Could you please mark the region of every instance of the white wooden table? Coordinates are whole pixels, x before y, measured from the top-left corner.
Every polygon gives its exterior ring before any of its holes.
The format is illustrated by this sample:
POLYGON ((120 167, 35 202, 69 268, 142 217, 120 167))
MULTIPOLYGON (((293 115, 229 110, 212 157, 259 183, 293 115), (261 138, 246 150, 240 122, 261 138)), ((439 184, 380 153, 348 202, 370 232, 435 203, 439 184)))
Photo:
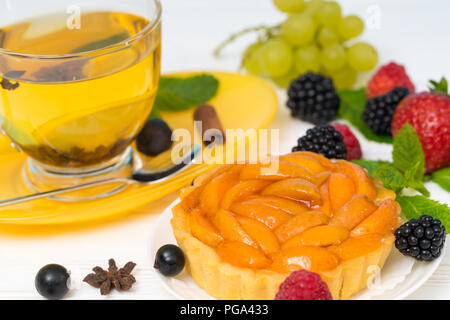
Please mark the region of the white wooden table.
MULTIPOLYGON (((136 276, 138 281, 133 290, 127 293, 113 293, 104 299, 173 299, 158 282, 152 270, 153 258, 149 256, 149 236, 157 216, 178 196, 174 194, 146 206, 117 221, 101 225, 92 225, 68 232, 52 229, 44 236, 30 234, 12 235, 0 232, 0 273, 5 275, 0 284, 0 299, 40 299, 34 288, 34 276, 38 269, 47 263, 60 263, 72 271, 73 289, 68 297, 74 299, 103 299, 96 290, 81 282, 82 277, 95 265, 106 265, 109 258, 114 257, 119 265, 131 260, 137 262, 136 276)), ((229 48, 219 60, 210 55, 217 43, 230 33, 252 25, 276 23, 284 17, 273 8, 270 0, 162 0, 164 9, 163 20, 163 73, 188 70, 219 70, 236 71, 239 64, 239 54, 247 42, 242 41, 229 48)), ((450 77, 450 62, 447 57, 450 50, 447 33, 450 28, 450 23, 447 16, 450 11, 450 2, 446 0, 411 0, 407 1, 377 0, 340 0, 345 14, 354 13, 367 17, 369 5, 380 13, 380 29, 367 30, 363 37, 378 47, 382 63, 393 60, 404 63, 419 89, 425 89, 428 78, 450 77)), ((414 299, 450 299, 450 247, 447 243, 443 262, 434 275, 409 298, 414 299)), ((280 113, 273 124, 273 128, 281 128, 281 151, 287 153, 309 126, 290 119, 285 107, 281 105, 280 113)), ((365 141, 360 136, 365 157, 369 159, 390 159, 391 147, 365 141)), ((449 203, 449 195, 434 184, 428 183, 433 199, 449 203)), ((280 98, 283 105, 284 95, 280 91, 280 98)))

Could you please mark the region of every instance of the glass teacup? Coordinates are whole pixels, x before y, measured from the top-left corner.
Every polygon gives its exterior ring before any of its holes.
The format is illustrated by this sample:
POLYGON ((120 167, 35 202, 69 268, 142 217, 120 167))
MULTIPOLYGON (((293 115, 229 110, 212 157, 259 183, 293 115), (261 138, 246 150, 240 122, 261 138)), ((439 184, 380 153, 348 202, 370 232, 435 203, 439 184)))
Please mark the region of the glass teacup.
POLYGON ((144 124, 154 102, 160 74, 161 8, 159 0, 54 0, 50 1, 0 0, 0 67, 1 81, 0 121, 3 133, 9 137, 17 148, 30 156, 24 175, 28 186, 36 191, 62 187, 113 174, 122 174, 131 159, 130 145, 144 124))

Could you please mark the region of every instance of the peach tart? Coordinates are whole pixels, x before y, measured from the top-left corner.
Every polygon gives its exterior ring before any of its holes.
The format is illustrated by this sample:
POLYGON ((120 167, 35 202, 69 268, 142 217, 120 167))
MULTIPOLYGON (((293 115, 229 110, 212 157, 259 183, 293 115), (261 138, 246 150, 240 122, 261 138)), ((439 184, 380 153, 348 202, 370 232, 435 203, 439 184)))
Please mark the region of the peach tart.
POLYGON ((173 210, 172 228, 177 241, 187 257, 187 268, 198 285, 218 299, 274 299, 280 285, 291 272, 304 269, 317 273, 327 284, 334 299, 346 299, 365 288, 374 266, 382 267, 393 246, 395 229, 400 225, 400 208, 395 199, 395 193, 384 188, 379 181, 370 178, 366 170, 355 164, 342 160, 330 160, 318 154, 307 152, 296 152, 277 158, 278 170, 271 171, 268 164, 225 165, 195 179, 194 184, 181 192, 181 202, 173 210))

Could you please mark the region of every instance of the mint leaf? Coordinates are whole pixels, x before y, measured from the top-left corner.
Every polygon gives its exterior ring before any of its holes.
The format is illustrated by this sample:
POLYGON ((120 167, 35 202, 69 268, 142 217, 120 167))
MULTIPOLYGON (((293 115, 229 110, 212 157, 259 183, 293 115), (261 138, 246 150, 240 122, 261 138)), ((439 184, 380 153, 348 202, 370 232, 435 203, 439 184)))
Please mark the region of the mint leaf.
POLYGON ((163 77, 160 80, 155 102, 154 107, 155 111, 183 111, 191 108, 206 103, 216 95, 219 85, 219 81, 212 75, 203 74, 185 78, 163 77))
POLYGON ((438 184, 444 189, 449 192, 450 192, 450 167, 446 167, 446 168, 441 169, 432 173, 431 177, 432 181, 438 184))
POLYGON ((407 186, 412 188, 418 191, 424 195, 428 197, 430 194, 428 190, 426 188, 424 184, 423 177, 422 178, 418 177, 418 173, 421 168, 422 165, 420 161, 413 166, 407 169, 404 175, 407 182, 407 186))
POLYGON ((91 51, 110 46, 118 43, 125 40, 131 36, 128 32, 124 32, 104 39, 92 42, 74 49, 71 53, 79 53, 91 51))
POLYGON ((440 220, 446 228, 447 232, 450 231, 450 208, 446 204, 442 204, 436 201, 427 198, 423 196, 415 196, 411 197, 405 196, 399 196, 395 199, 400 205, 402 209, 402 213, 406 216, 407 219, 411 219, 418 218, 422 215, 426 214, 431 216, 440 220))
POLYGON ((393 163, 396 168, 405 173, 409 170, 412 170, 412 167, 417 166, 412 174, 414 179, 422 181, 425 173, 425 158, 421 143, 413 127, 407 122, 399 132, 393 143, 393 163))
POLYGON ((380 161, 362 160, 353 160, 352 162, 366 169, 371 177, 375 177, 375 172, 382 166, 386 164, 389 164, 389 162, 385 161, 380 161))
POLYGON ((160 114, 159 110, 155 109, 157 108, 152 108, 152 110, 149 116, 148 115, 148 119, 150 119, 161 118, 161 114, 160 114))
POLYGON ((382 182, 385 188, 391 189, 397 193, 407 187, 407 182, 405 178, 393 165, 388 163, 383 165, 378 168, 374 174, 374 177, 382 182))
POLYGON ((339 108, 338 115, 339 117, 348 121, 354 126, 369 140, 384 143, 392 143, 392 137, 384 135, 378 135, 373 132, 362 119, 362 115, 364 111, 367 100, 365 93, 365 88, 362 88, 358 90, 345 90, 339 91, 339 95, 341 99, 341 103, 339 108))

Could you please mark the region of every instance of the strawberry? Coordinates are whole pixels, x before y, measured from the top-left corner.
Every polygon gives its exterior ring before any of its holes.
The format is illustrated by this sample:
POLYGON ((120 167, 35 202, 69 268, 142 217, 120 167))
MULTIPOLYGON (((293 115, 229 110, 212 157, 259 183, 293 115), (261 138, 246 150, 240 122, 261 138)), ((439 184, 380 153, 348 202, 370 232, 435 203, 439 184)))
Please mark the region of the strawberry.
POLYGON ((405 70, 404 66, 392 62, 388 64, 381 67, 373 76, 367 85, 366 94, 367 98, 372 98, 378 96, 384 95, 388 92, 392 90, 396 87, 404 87, 408 88, 411 93, 415 93, 415 88, 413 83, 412 83, 405 70))
POLYGON ((447 81, 443 77, 440 82, 431 81, 431 92, 424 92, 410 95, 401 101, 396 110, 393 117, 392 128, 392 134, 395 137, 404 124, 408 123, 412 125, 416 131, 422 144, 425 155, 427 174, 440 168, 450 166, 450 98, 447 93, 447 81))

